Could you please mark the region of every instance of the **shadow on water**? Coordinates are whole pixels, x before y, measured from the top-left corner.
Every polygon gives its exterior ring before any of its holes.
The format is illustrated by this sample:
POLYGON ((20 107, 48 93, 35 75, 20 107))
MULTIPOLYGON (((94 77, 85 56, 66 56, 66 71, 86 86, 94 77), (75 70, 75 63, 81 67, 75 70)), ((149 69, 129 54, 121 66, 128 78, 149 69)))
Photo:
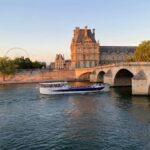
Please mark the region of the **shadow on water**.
POLYGON ((114 104, 115 103, 117 107, 128 110, 129 109, 134 105, 134 106, 138 106, 139 104, 139 106, 143 105, 146 109, 150 109, 150 97, 146 96, 134 96, 132 95, 132 91, 131 87, 114 87, 116 88, 111 88, 111 95, 114 100, 114 104))
POLYGON ((130 86, 128 87, 118 87, 112 88, 114 92, 115 92, 119 95, 125 97, 123 96, 127 97, 125 96, 130 97, 131 97, 132 92, 132 88, 130 86))
POLYGON ((132 102, 132 97, 131 92, 132 94, 131 87, 114 87, 116 88, 111 88, 111 93, 112 97, 116 99, 118 101, 124 104, 131 104, 132 102))

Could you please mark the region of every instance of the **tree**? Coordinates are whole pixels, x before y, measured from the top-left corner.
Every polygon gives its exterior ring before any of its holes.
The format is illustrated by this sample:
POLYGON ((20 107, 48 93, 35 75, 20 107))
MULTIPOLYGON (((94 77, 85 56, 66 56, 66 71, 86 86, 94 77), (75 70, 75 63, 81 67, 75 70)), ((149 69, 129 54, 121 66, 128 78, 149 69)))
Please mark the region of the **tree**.
POLYGON ((0 73, 3 77, 3 81, 5 81, 5 79, 6 75, 10 75, 15 74, 15 66, 14 61, 10 59, 7 57, 0 57, 0 73))
POLYGON ((39 69, 46 68, 46 63, 44 62, 35 61, 33 62, 32 63, 34 69, 39 69))
POLYGON ((18 57, 14 59, 14 62, 17 67, 17 69, 32 69, 32 61, 28 58, 20 57, 18 57))
POLYGON ((16 64, 17 69, 40 69, 44 67, 45 69, 46 67, 46 63, 44 62, 35 61, 31 61, 30 58, 18 57, 19 58, 15 58, 14 60, 15 66, 16 64))
POLYGON ((137 61, 150 62, 150 41, 144 41, 140 44, 139 45, 138 47, 137 47, 134 55, 131 59, 131 61, 137 61))

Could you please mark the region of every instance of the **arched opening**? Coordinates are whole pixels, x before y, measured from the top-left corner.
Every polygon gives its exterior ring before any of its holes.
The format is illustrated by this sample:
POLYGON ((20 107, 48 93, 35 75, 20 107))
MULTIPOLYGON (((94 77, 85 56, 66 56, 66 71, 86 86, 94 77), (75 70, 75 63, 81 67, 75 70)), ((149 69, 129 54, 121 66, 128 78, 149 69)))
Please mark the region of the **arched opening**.
POLYGON ((114 79, 114 86, 132 86, 132 80, 133 74, 129 71, 126 69, 122 69, 118 71, 114 79))
POLYGON ((99 83, 100 82, 104 83, 104 77, 105 73, 106 72, 103 71, 99 72, 97 79, 99 83))
POLYGON ((90 78, 91 72, 86 72, 88 73, 83 73, 85 74, 80 75, 78 79, 82 81, 90 81, 90 78))

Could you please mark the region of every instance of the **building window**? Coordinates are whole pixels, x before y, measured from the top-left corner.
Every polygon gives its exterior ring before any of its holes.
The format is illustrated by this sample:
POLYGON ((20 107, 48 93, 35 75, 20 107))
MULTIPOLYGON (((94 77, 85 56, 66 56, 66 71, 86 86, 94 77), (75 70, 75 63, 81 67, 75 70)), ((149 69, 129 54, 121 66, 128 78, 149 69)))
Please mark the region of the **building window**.
POLYGON ((92 62, 90 60, 90 67, 92 67, 92 62))

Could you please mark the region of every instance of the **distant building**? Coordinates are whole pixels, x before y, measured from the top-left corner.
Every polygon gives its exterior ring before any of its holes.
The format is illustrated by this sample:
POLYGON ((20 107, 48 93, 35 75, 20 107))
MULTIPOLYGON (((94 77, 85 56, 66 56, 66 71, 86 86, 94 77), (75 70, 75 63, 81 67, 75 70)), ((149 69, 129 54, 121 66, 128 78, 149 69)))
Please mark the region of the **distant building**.
POLYGON ((117 63, 124 62, 129 58, 131 58, 131 55, 132 57, 135 51, 136 47, 132 46, 100 46, 100 64, 108 64, 117 63))
POLYGON ((57 70, 62 69, 64 69, 65 65, 65 61, 64 56, 61 55, 63 54, 57 54, 55 60, 55 69, 59 69, 57 70))
POLYGON ((93 33, 90 28, 89 30, 86 25, 86 27, 84 29, 80 29, 78 26, 74 31, 74 32, 71 45, 71 64, 72 68, 85 68, 98 66, 104 64, 108 64, 122 62, 126 61, 129 58, 134 54, 136 47, 124 46, 100 46, 99 42, 96 41, 95 36, 95 29, 93 29, 93 33))
POLYGON ((65 60, 64 56, 61 54, 57 54, 55 60, 55 62, 52 62, 50 65, 50 69, 53 70, 69 70, 71 65, 71 60, 65 60))
POLYGON ((55 62, 51 62, 50 65, 49 69, 52 70, 56 69, 55 68, 55 62))
POLYGON ((95 40, 95 30, 94 28, 92 32, 91 30, 87 28, 87 26, 83 29, 81 29, 77 27, 74 31, 74 34, 72 39, 71 48, 71 64, 72 68, 78 68, 93 67, 98 66, 100 61, 99 43, 95 40))
POLYGON ((70 70, 71 68, 71 60, 65 60, 65 68, 66 70, 70 70))

